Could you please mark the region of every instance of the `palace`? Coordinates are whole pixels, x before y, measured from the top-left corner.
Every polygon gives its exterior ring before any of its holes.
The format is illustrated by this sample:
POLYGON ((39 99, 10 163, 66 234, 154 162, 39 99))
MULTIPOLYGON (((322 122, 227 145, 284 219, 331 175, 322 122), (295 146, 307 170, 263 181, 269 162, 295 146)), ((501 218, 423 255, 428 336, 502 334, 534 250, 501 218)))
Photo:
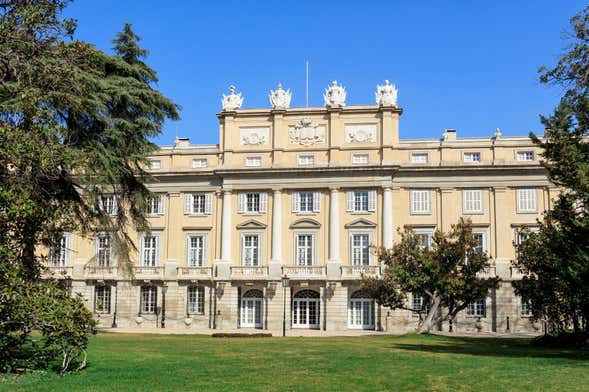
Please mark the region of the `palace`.
MULTIPOLYGON (((436 227, 445 231, 461 217, 471 218, 481 248, 489 254, 493 265, 486 273, 501 278, 500 287, 466 308, 453 323, 454 331, 519 332, 540 330, 540 324, 530 321, 530 307, 513 293, 511 281, 522 277, 512 266, 519 229, 534 226, 558 191, 537 159, 539 151, 527 137, 503 137, 498 129, 490 138, 458 138, 455 130, 446 129, 440 139, 399 139, 399 119, 403 111, 397 104, 397 89, 387 81, 377 87, 375 105, 346 105, 346 90, 335 81, 325 91, 323 107, 290 107, 291 93, 280 86, 270 94, 271 108, 241 109, 243 99, 233 86, 223 98, 219 117, 220 136, 219 145, 195 145, 185 138, 177 138, 173 146, 164 146, 150 156, 149 170, 156 180, 148 185, 156 195, 149 205, 150 233, 134 233, 140 250, 133 258, 132 274, 119 267, 112 236, 107 232, 97 232, 93 239, 65 233, 59 246, 51 250, 49 273, 69 280, 73 292, 81 292, 102 326, 228 330, 236 328, 278 330, 301 328, 331 331, 358 329, 405 332, 415 329, 419 317, 411 311, 384 309, 360 290, 362 275, 380 276, 382 268, 370 245, 390 247, 399 239, 398 228, 410 227, 428 244, 436 227)), ((118 203, 112 195, 102 196, 102 207, 115 214, 118 203)), ((408 300, 418 306, 424 299, 410 294, 408 300)))

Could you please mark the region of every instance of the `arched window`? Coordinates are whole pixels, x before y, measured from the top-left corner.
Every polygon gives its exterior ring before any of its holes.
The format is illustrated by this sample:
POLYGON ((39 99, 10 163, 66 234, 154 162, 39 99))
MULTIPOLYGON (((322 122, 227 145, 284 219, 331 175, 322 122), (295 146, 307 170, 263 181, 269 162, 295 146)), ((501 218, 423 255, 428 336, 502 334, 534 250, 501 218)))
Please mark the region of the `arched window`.
POLYGON ((300 290, 302 291, 298 291, 294 296, 294 298, 306 298, 319 299, 320 297, 319 293, 315 291, 311 290, 300 290))
POLYGON ((370 330, 374 329, 374 315, 375 305, 374 300, 365 290, 357 290, 351 294, 349 304, 349 322, 348 326, 352 329, 366 329, 370 330))
POLYGON ((352 299, 372 299, 368 292, 365 290, 358 290, 354 292, 353 292, 351 296, 349 297, 352 299))
POLYGON ((245 298, 263 298, 263 293, 261 290, 257 289, 251 289, 244 293, 242 297, 245 298))

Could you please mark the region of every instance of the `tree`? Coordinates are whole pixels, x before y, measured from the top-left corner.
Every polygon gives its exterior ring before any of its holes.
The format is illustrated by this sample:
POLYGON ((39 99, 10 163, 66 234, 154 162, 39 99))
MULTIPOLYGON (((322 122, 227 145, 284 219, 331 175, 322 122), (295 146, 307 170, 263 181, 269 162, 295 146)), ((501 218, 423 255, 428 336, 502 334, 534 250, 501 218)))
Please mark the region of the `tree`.
POLYGON ((568 35, 572 42, 567 53, 562 56, 554 68, 540 67, 540 82, 562 87, 565 93, 551 116, 540 116, 545 129, 544 139, 530 133, 531 140, 542 149, 543 166, 547 169, 550 180, 562 190, 551 210, 544 214, 537 233, 524 232, 524 239, 518 246, 518 257, 514 264, 525 275, 522 280, 513 283, 516 293, 531 302, 535 318, 546 318, 550 332, 557 334, 570 330, 577 334, 589 334, 589 146, 588 141, 589 117, 589 6, 570 19, 572 29, 568 35))
POLYGON ((490 265, 487 255, 480 249, 478 241, 473 234, 470 222, 461 219, 447 234, 438 230, 434 233, 431 246, 427 246, 421 238, 409 229, 400 232, 401 240, 390 249, 379 249, 378 253, 379 259, 386 267, 382 278, 363 278, 363 286, 379 304, 394 309, 404 309, 416 312, 420 315, 417 332, 429 333, 433 326, 441 322, 454 319, 458 312, 466 308, 468 304, 486 297, 489 290, 498 287, 498 277, 483 277, 490 265), (420 307, 415 308, 409 305, 407 296, 408 292, 423 299, 420 307), (425 318, 420 317, 425 313, 425 318))
POLYGON ((0 372, 50 363, 57 356, 62 356, 63 370, 67 369, 73 358, 83 356, 88 337, 93 327, 92 315, 85 309, 81 298, 70 296, 67 286, 39 280, 46 258, 37 251, 42 247, 55 246, 61 232, 75 232, 91 237, 95 230, 108 230, 114 233, 121 263, 134 245, 128 234, 128 229, 149 230, 144 210, 150 193, 144 184, 149 177, 143 168, 147 161, 145 156, 156 148, 149 138, 159 134, 166 119, 177 119, 179 107, 154 88, 157 74, 142 61, 148 53, 138 45, 139 38, 128 23, 114 41, 114 54, 110 55, 74 38, 75 21, 60 17, 69 0, 16 0, 0 2, 0 372), (101 207, 100 194, 113 194, 119 207, 114 218, 101 207), (30 345, 33 328, 42 331, 42 340, 30 345))

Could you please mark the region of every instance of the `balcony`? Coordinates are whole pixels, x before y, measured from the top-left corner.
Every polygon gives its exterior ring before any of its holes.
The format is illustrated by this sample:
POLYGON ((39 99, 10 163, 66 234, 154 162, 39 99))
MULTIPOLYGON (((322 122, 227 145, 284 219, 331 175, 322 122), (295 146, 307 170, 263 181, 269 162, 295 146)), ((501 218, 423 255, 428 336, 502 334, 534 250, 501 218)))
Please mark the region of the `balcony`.
POLYGON ((477 273, 477 277, 482 278, 489 278, 497 276, 496 273, 496 267, 489 267, 484 270, 484 271, 477 273))
POLYGON ((212 278, 212 267, 178 267, 178 280, 208 280, 212 278))
POLYGON ((73 266, 49 266, 46 270, 42 272, 42 278, 46 279, 50 278, 57 279, 68 279, 72 277, 73 273, 73 266))
POLYGON ((139 266, 134 266, 133 271, 134 279, 139 280, 159 280, 163 279, 164 273, 164 267, 139 266))
POLYGON ((264 279, 268 277, 268 267, 256 266, 231 266, 231 277, 235 279, 242 279, 249 280, 264 279))
POLYGON ((102 280, 111 280, 115 278, 117 274, 117 267, 113 266, 85 266, 85 276, 87 279, 102 280))
POLYGON ((342 266, 342 278, 351 279, 360 279, 364 276, 369 277, 379 277, 381 274, 381 270, 380 266, 376 265, 355 265, 349 266, 342 266))
POLYGON ((326 266, 283 266, 283 274, 292 279, 326 279, 326 266))

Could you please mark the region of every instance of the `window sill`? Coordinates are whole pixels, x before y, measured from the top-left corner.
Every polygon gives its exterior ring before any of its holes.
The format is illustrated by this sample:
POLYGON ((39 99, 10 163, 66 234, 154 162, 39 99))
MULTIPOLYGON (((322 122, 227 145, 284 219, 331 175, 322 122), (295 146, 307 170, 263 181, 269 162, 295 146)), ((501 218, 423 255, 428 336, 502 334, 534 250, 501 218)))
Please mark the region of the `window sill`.
POLYGON ((432 214, 431 210, 430 212, 411 212, 410 215, 423 216, 431 216, 432 214))
POLYGON ((485 214, 484 211, 463 211, 462 215, 483 215, 485 214))
POLYGON ((266 213, 260 212, 242 212, 239 214, 243 215, 252 216, 258 216, 263 215, 266 213))
POLYGON ((184 214, 191 217, 203 217, 212 215, 212 213, 191 213, 189 214, 184 214))
POLYGON ((517 214, 528 214, 526 215, 534 214, 538 214, 538 213, 537 209, 536 211, 517 211, 517 214))
POLYGON ((319 212, 296 212, 295 215, 298 216, 310 216, 319 214, 319 212))
POLYGON ((367 215, 374 214, 377 212, 375 211, 349 211, 350 214, 355 215, 367 215))

